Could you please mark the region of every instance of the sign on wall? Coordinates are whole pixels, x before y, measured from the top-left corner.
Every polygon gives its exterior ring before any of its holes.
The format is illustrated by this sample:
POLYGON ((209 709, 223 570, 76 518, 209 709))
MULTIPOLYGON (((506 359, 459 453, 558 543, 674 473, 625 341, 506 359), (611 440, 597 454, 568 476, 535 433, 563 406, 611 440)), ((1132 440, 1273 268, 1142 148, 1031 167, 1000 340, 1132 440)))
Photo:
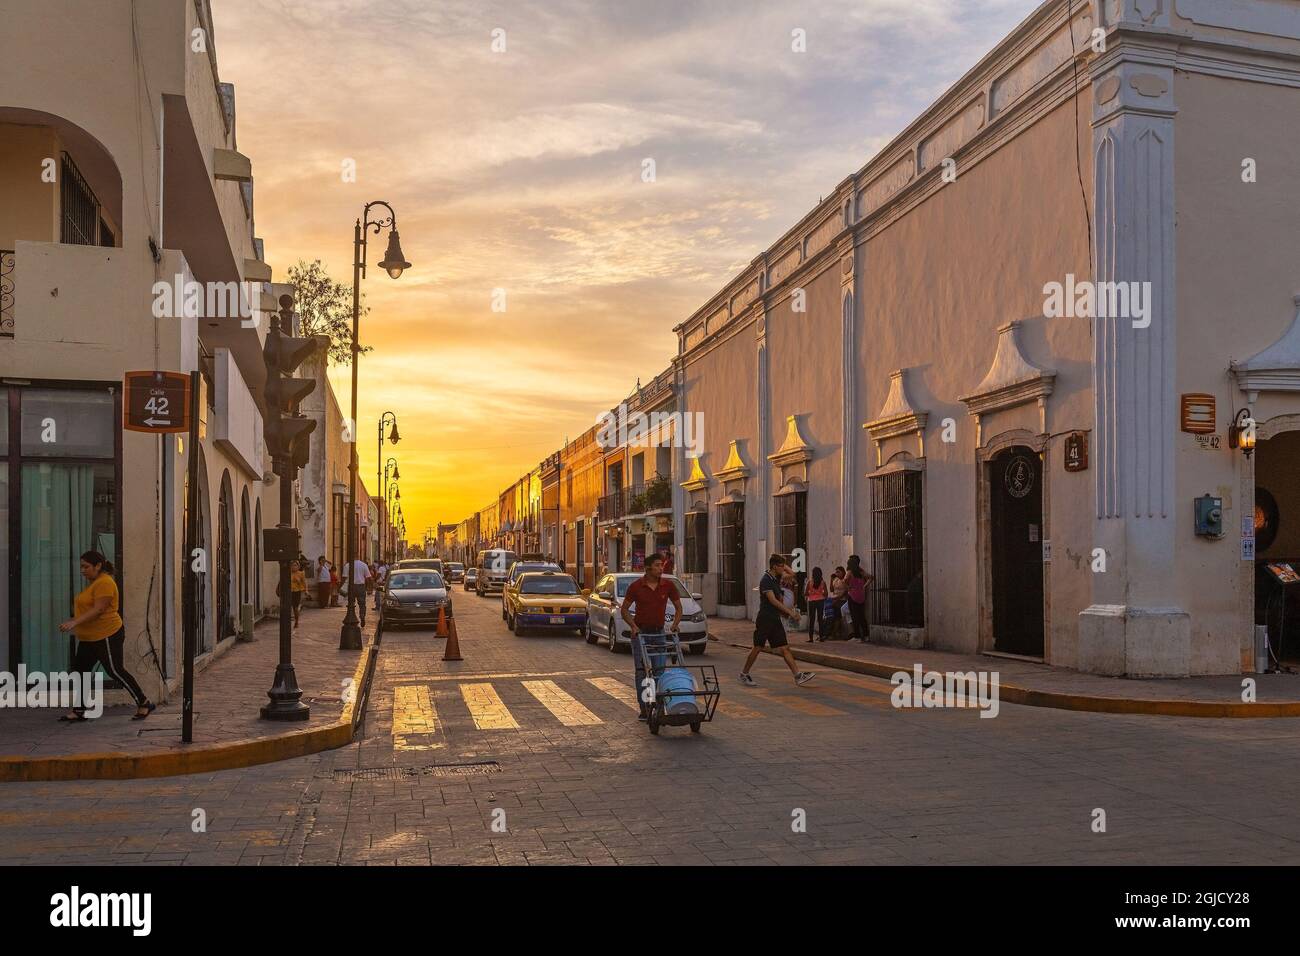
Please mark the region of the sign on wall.
POLYGON ((1087 432, 1075 431, 1066 436, 1064 444, 1064 467, 1067 472, 1079 472, 1088 469, 1088 437, 1087 432))
POLYGON ((128 430, 157 434, 186 432, 190 429, 191 400, 189 376, 183 372, 155 371, 126 371, 124 378, 123 427, 128 430))

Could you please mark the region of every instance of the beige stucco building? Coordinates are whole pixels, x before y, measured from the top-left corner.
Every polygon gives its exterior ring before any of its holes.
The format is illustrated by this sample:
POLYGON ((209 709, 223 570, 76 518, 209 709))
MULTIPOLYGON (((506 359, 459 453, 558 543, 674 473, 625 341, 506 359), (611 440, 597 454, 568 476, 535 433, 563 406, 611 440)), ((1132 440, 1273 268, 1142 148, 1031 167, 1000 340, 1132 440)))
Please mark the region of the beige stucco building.
MULTIPOLYGON (((128 667, 156 699, 180 674, 184 513, 187 480, 198 482, 200 547, 205 554, 197 608, 200 667, 225 650, 254 618, 275 604, 276 565, 262 562, 261 531, 278 523, 278 486, 263 444, 261 397, 266 316, 219 313, 204 295, 200 307, 175 309, 155 285, 247 283, 252 307, 271 307, 289 287, 275 284, 255 230, 252 165, 238 150, 234 88, 219 80, 208 0, 52 0, 40 4, 5 2, 0 33, 0 262, 3 266, 3 323, 0 329, 0 560, 9 576, 0 593, 0 668, 66 669, 70 641, 54 627, 70 615, 72 595, 80 588, 77 555, 94 546, 118 565, 128 667), (121 428, 124 372, 156 369, 201 373, 199 469, 189 476, 187 436, 145 434, 121 428)), ((313 463, 337 487, 339 455, 317 457, 338 429, 321 429, 313 447, 313 463)), ((312 399, 339 415, 327 387, 312 399)))
MULTIPOLYGON (((719 591, 720 613, 755 613, 757 581, 770 551, 801 547, 826 572, 856 552, 876 577, 869 610, 879 638, 963 652, 1007 653, 1092 672, 1139 675, 1216 674, 1254 670, 1255 623, 1279 624, 1271 579, 1261 562, 1300 558, 1300 325, 1297 321, 1300 126, 1275 119, 1300 113, 1300 4, 1195 0, 1047 1, 912 124, 678 328, 680 406, 706 418, 706 448, 686 486, 685 512, 708 516, 708 560, 683 567, 719 591), (1098 317, 1055 315, 1048 284, 1125 283, 1136 297, 1098 317), (1230 425, 1243 408, 1242 424, 1258 422, 1254 455, 1231 447, 1230 425), (1196 530, 1197 497, 1221 506, 1221 526, 1196 530)), ((1275 650, 1300 657, 1296 643, 1275 650)))

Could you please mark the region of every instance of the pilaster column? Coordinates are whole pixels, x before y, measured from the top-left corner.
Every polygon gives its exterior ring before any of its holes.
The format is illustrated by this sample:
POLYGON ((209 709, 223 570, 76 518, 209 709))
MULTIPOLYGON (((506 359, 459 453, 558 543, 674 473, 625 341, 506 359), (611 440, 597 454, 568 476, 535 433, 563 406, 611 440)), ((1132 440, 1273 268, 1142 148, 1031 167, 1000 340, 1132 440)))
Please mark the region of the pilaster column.
MULTIPOLYGON (((1176 545, 1175 438, 1177 427, 1174 182, 1174 74, 1164 54, 1132 46, 1112 31, 1110 51, 1091 65, 1094 112, 1092 127, 1094 256, 1098 303, 1116 298, 1102 294, 1108 283, 1137 284, 1149 297, 1149 325, 1134 315, 1099 315, 1094 321, 1095 483, 1094 545, 1106 551, 1106 571, 1093 574, 1093 603, 1080 617, 1078 666, 1085 671, 1136 676, 1186 676, 1190 666, 1190 617, 1178 605, 1174 554, 1176 545)), ((1104 4, 1112 15, 1122 7, 1145 22, 1167 12, 1160 0, 1113 0, 1104 4)))

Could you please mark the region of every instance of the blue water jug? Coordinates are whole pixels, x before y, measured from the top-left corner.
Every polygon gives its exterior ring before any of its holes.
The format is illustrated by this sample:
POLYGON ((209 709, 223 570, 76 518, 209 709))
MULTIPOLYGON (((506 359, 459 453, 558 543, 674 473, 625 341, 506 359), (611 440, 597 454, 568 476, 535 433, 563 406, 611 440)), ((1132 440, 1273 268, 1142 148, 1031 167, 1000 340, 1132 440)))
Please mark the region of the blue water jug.
POLYGON ((666 698, 664 705, 666 714, 699 714, 698 700, 694 695, 695 683, 690 671, 683 667, 667 667, 658 679, 658 694, 673 693, 674 696, 666 698))

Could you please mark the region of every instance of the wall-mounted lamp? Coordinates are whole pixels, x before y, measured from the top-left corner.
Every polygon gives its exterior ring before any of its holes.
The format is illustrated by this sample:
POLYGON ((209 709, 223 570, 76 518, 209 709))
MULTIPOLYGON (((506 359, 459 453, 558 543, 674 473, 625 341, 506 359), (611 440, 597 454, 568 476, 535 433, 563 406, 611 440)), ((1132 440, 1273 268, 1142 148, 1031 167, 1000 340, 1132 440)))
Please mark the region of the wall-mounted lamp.
POLYGON ((1243 408, 1238 413, 1229 431, 1229 447, 1235 449, 1240 448, 1246 457, 1250 458, 1256 446, 1257 437, 1256 432, 1256 423, 1248 408, 1243 408))

